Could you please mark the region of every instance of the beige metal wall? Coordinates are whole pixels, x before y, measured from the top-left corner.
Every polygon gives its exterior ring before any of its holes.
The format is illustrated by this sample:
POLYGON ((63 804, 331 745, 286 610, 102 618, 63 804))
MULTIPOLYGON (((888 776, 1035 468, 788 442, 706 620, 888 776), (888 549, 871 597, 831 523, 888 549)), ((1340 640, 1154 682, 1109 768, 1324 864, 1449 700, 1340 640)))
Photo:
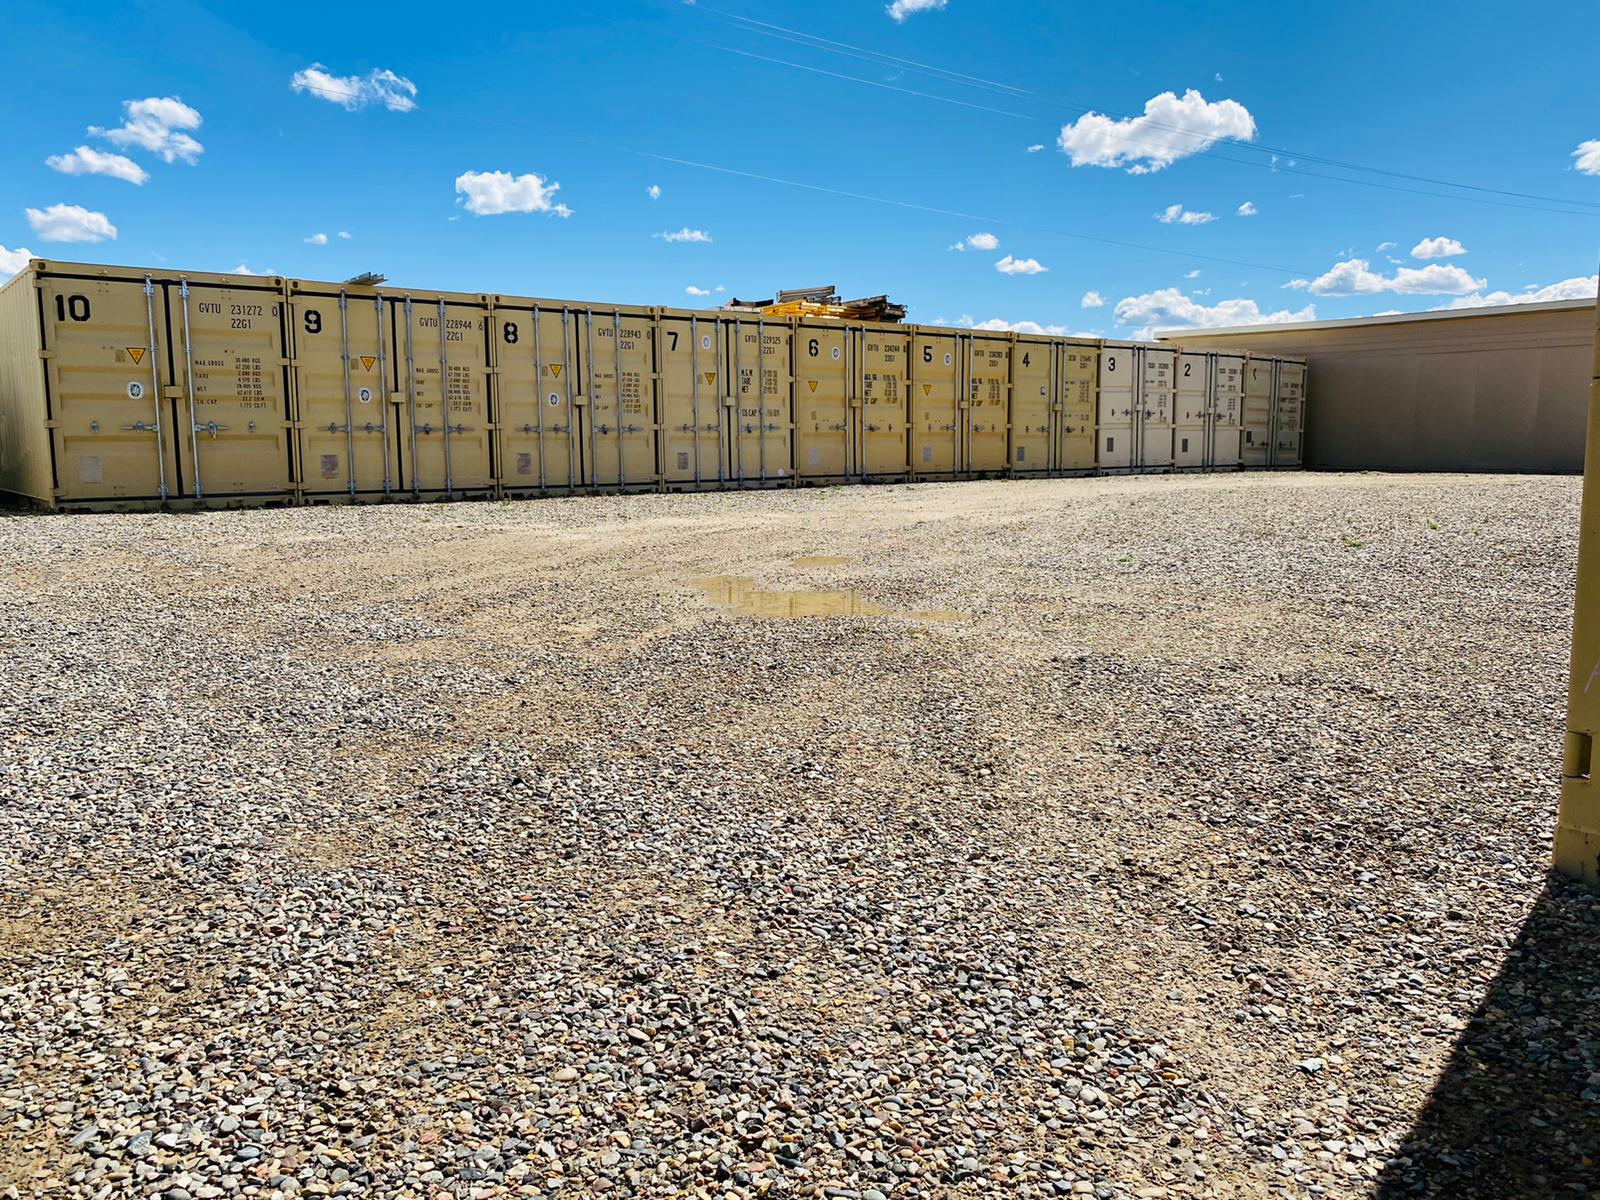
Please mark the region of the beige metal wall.
POLYGON ((1303 462, 1311 468, 1342 469, 1574 472, 1582 471, 1591 356, 1595 340, 1594 307, 1580 304, 1551 308, 1529 306, 1448 316, 1429 314, 1421 319, 1331 323, 1203 333, 1175 331, 1161 336, 1188 347, 1305 356, 1310 371, 1303 462))

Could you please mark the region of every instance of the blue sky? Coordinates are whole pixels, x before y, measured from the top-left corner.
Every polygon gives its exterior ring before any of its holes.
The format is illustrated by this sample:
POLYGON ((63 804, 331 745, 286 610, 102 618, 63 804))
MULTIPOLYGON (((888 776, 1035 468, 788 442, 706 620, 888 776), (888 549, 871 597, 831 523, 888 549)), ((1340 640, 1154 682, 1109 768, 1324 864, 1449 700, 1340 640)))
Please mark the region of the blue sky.
POLYGON ((336 279, 375 269, 400 286, 699 307, 827 282, 849 295, 891 293, 916 320, 1015 325, 1124 337, 1158 329, 1592 294, 1600 233, 1600 30, 1592 3, 1547 4, 1511 20, 1501 4, 1065 4, 919 0, 755 4, 749 0, 569 0, 513 6, 200 6, 183 0, 155 5, 7 5, 0 36, 12 48, 0 105, 6 140, 0 182, 0 274, 26 256, 336 279))

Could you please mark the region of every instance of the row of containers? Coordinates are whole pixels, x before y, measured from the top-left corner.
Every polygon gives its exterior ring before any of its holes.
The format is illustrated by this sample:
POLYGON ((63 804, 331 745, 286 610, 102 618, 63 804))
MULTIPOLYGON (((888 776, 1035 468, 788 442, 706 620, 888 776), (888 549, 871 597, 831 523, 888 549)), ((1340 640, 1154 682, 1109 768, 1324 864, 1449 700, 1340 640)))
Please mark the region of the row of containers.
POLYGON ((518 496, 601 489, 664 489, 1299 465, 1304 413, 1304 360, 1221 353, 1186 353, 1172 346, 917 326, 776 317, 733 310, 695 311, 392 289, 266 277, 160 272, 35 260, 0 292, 0 488, 55 508, 518 496))

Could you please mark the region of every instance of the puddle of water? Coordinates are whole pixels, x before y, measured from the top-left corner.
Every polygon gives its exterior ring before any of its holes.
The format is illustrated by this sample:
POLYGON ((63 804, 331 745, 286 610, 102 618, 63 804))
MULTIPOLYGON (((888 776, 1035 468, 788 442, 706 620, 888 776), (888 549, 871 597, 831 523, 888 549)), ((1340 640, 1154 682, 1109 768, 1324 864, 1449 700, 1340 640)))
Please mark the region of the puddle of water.
POLYGON ((799 557, 791 560, 791 567, 798 569, 832 568, 848 565, 851 560, 846 556, 830 556, 820 555, 799 557))
POLYGON ((945 621, 958 619, 960 614, 952 611, 930 610, 899 612, 865 599, 853 589, 830 591, 806 590, 768 590, 757 588, 748 577, 715 576, 695 581, 710 601, 741 615, 770 619, 793 619, 835 616, 868 617, 896 616, 919 621, 945 621))

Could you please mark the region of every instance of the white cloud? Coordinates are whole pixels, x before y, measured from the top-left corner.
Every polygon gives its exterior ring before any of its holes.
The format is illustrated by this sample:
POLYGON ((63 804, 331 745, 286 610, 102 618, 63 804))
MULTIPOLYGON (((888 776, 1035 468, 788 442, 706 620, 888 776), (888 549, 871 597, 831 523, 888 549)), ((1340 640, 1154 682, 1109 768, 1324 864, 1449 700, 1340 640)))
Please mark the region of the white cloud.
POLYGON ((1243 298, 1224 300, 1210 306, 1200 304, 1176 288, 1165 288, 1154 292, 1125 298, 1117 303, 1114 311, 1117 323, 1126 326, 1144 322, 1133 334, 1139 340, 1149 339, 1156 328, 1217 328, 1239 325, 1272 324, 1315 320, 1316 316, 1314 304, 1297 312, 1286 310, 1263 313, 1255 301, 1243 298))
POLYGON ((116 239, 117 230, 103 213, 87 210, 79 206, 57 203, 44 211, 28 207, 24 213, 33 229, 44 241, 78 243, 91 243, 116 239))
POLYGON ((1043 325, 1030 320, 1008 322, 998 318, 992 318, 984 321, 975 323, 967 322, 967 327, 981 331, 1013 332, 1025 334, 1055 336, 1066 336, 1068 327, 1064 325, 1043 325))
POLYGON ((651 235, 669 242, 694 243, 712 243, 713 237, 703 230, 684 227, 677 231, 664 231, 651 235))
POLYGON ((1352 258, 1338 263, 1326 273, 1314 280, 1296 279, 1283 286, 1316 294, 1337 296, 1394 292, 1400 294, 1435 295, 1465 295, 1482 289, 1487 281, 1475 278, 1461 268, 1451 265, 1431 264, 1422 268, 1400 267, 1391 278, 1373 272, 1365 259, 1352 258))
POLYGON ((1384 241, 1377 246, 1376 250, 1380 252, 1387 251, 1395 248, 1396 243, 1392 241, 1384 241))
POLYGON ((87 146, 78 146, 71 154, 53 155, 46 158, 46 164, 56 171, 71 175, 103 175, 139 185, 147 181, 149 177, 148 172, 130 159, 122 155, 101 152, 87 146))
POLYGON ((1236 211, 1236 215, 1242 217, 1250 217, 1258 215, 1258 210, 1252 202, 1247 201, 1239 205, 1236 211))
POLYGON ((1202 273, 1200 269, 1195 269, 1186 273, 1185 277, 1189 279, 1194 279, 1199 277, 1202 273))
POLYGON ((727 291, 725 285, 717 285, 714 290, 715 292, 722 293, 727 291))
POLYGON ((684 291, 689 295, 697 297, 705 297, 709 296, 713 293, 708 289, 701 288, 693 285, 687 285, 684 291))
POLYGON ((909 16, 920 12, 933 11, 941 11, 946 8, 948 0, 894 0, 884 11, 897 23, 903 23, 909 16))
POLYGON ((1044 150, 1045 148, 1044 144, 1039 143, 1029 145, 1026 149, 1027 154, 1036 154, 1044 150))
POLYGON ((0 281, 8 279, 23 269, 34 256, 33 252, 25 247, 19 247, 13 250, 0 245, 0 281))
POLYGON ((1592 175, 1600 175, 1600 139, 1583 141, 1572 153, 1575 168, 1582 173, 1592 175))
POLYGON ((653 184, 646 188, 647 196, 652 200, 658 200, 662 194, 662 190, 659 185, 653 184))
POLYGON ((229 274, 252 276, 270 276, 278 274, 275 270, 255 271, 248 267, 245 263, 242 262, 232 270, 229 274))
POLYGON ((552 202, 553 194, 561 188, 559 183, 546 183, 543 177, 532 173, 515 176, 505 171, 482 172, 467 171, 455 179, 455 191, 466 196, 465 206, 468 212, 478 216, 538 212, 547 213, 565 218, 572 214, 565 205, 552 202))
POLYGON ((337 234, 338 238, 347 240, 351 238, 352 235, 347 231, 340 230, 337 234))
POLYGON ((1444 310, 1489 306, 1585 299, 1596 297, 1600 276, 1572 277, 1544 287, 1531 287, 1515 295, 1502 291, 1460 297, 1443 306, 1444 310))
POLYGON ((197 140, 181 130, 198 129, 202 122, 199 112, 175 97, 152 98, 124 101, 124 122, 117 128, 90 127, 88 132, 121 147, 137 147, 157 155, 169 164, 180 159, 194 165, 204 148, 197 140))
POLYGON ((306 244, 315 245, 327 245, 329 240, 327 234, 318 232, 303 239, 306 244))
POLYGON ((1174 204, 1169 206, 1162 212, 1155 215, 1155 219, 1162 223, 1179 223, 1185 225, 1195 225, 1207 223, 1216 220, 1214 214, 1207 212, 1199 212, 1185 209, 1182 204, 1174 204))
POLYGON ((1214 78, 1215 82, 1220 83, 1224 81, 1222 76, 1219 71, 1218 73, 1214 73, 1214 78))
POLYGON ((1097 291, 1089 291, 1084 294, 1081 301, 1082 308, 1096 308, 1103 307, 1106 302, 1102 295, 1097 291))
POLYGON ((386 69, 374 69, 365 76, 340 77, 328 73, 321 63, 313 63, 311 67, 296 72, 290 82, 291 91, 307 92, 318 98, 342 105, 349 111, 357 111, 375 102, 393 111, 406 112, 416 109, 417 88, 410 80, 386 69))
POLYGON ((1423 260, 1461 255, 1467 253, 1463 245, 1455 239, 1441 236, 1422 239, 1410 252, 1412 257, 1423 260))
POLYGON ((955 251, 964 251, 968 249, 987 251, 992 251, 999 248, 1000 243, 997 236, 988 232, 979 232, 951 245, 948 250, 955 251))
POLYGON ((995 263, 996 271, 1010 275, 1026 274, 1030 275, 1042 273, 1049 270, 1035 259, 1015 259, 1010 254, 995 263))
POLYGON ((1057 145, 1071 157, 1073 167, 1088 165, 1110 168, 1126 165, 1130 173, 1142 174, 1161 170, 1181 158, 1204 151, 1223 138, 1252 141, 1256 132, 1254 119, 1245 107, 1232 99, 1208 103, 1199 91, 1188 89, 1181 100, 1170 90, 1147 100, 1142 116, 1117 120, 1093 111, 1061 129, 1057 145))

